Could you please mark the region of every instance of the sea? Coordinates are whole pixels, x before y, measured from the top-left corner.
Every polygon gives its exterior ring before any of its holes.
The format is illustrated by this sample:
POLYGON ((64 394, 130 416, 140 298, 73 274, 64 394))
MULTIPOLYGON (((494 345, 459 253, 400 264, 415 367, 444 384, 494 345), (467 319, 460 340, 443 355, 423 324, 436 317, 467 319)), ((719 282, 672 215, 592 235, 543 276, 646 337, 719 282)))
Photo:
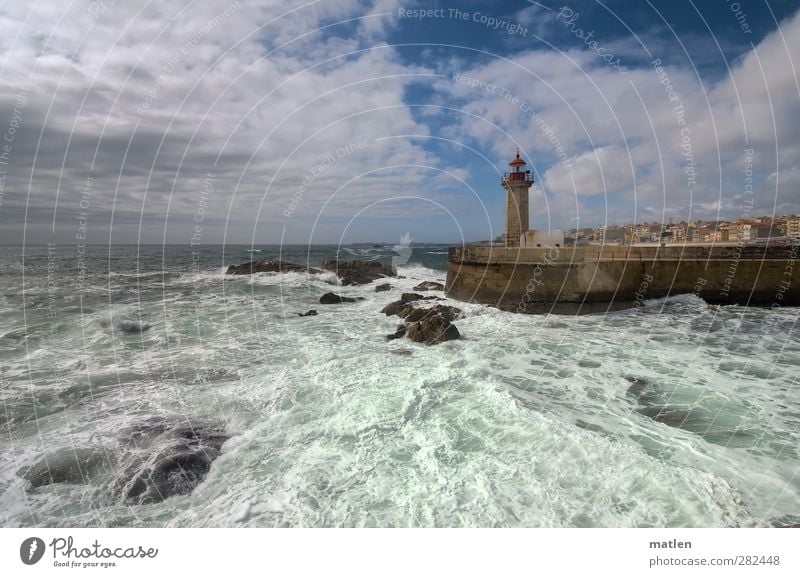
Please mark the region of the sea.
POLYGON ((342 246, 144 246, 0 247, 0 525, 9 527, 737 527, 788 525, 800 523, 800 334, 797 308, 713 307, 693 295, 646 301, 636 309, 581 316, 521 315, 482 305, 445 300, 465 313, 455 323, 462 338, 432 346, 387 337, 399 323, 380 309, 422 281, 445 281, 447 246, 367 244, 342 246), (158 421, 219 428, 227 438, 203 480, 190 491, 155 502, 130 504, 119 490, 133 463, 159 448, 132 443, 131 437, 158 421), (250 276, 225 276, 225 267, 255 259, 280 259, 314 267, 329 258, 375 260, 396 266, 399 277, 360 286, 341 286, 335 274, 261 273, 250 276), (104 458, 87 473, 34 487, 24 472, 48 459, 63 469, 88 451, 104 458), (329 291, 363 300, 322 306, 319 297, 329 291), (376 293, 375 285, 389 281, 393 289, 376 293))

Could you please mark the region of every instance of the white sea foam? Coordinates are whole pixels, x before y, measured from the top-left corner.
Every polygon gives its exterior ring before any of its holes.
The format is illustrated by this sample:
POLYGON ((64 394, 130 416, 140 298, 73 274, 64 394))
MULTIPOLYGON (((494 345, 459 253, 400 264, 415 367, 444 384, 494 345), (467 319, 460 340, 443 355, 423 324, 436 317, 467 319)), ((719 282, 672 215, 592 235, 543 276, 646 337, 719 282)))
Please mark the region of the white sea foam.
POLYGON ((334 276, 291 273, 226 277, 219 271, 174 277, 150 301, 111 303, 106 300, 92 313, 62 318, 51 328, 44 309, 9 318, 2 345, 4 417, 11 433, 0 438, 0 504, 9 525, 484 526, 749 526, 800 513, 800 488, 797 484, 800 402, 794 376, 800 363, 800 342, 793 332, 797 311, 708 306, 694 296, 648 301, 638 310, 582 317, 516 315, 485 306, 445 300, 467 314, 456 322, 463 339, 428 348, 405 340, 385 341, 400 320, 380 314, 380 309, 424 280, 444 280, 444 272, 409 262, 398 271, 401 276, 354 287, 336 287, 335 292, 365 300, 339 305, 320 305, 319 297, 333 288, 334 276), (45 450, 74 446, 130 455, 120 432, 152 416, 174 414, 199 422, 223 421, 232 435, 204 482, 190 495, 143 507, 122 506, 116 484, 123 470, 112 467, 89 485, 56 484, 29 491, 16 471, 41 459, 45 450), (143 333, 113 330, 117 319, 151 324, 143 333), (689 415, 684 421, 655 417, 647 403, 689 415), (391 291, 375 292, 375 284, 391 283, 391 291), (311 308, 318 316, 298 317, 311 308))

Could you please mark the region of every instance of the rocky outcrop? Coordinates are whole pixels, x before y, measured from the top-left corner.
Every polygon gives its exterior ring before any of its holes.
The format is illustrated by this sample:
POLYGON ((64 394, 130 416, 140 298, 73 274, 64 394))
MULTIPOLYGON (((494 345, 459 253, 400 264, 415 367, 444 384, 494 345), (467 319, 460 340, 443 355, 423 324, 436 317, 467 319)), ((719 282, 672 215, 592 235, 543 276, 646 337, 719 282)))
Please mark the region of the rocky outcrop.
POLYGON ((390 266, 384 265, 376 261, 340 261, 336 259, 332 259, 323 263, 322 267, 326 270, 334 272, 340 277, 342 285, 346 286, 367 284, 383 277, 392 277, 397 276, 390 266))
POLYGON ((431 308, 424 308, 408 305, 400 311, 399 316, 409 322, 417 322, 431 316, 440 316, 449 322, 451 322, 463 316, 463 311, 455 307, 443 305, 436 305, 431 308))
POLYGON ((323 272, 322 270, 285 261, 262 260, 260 261, 253 261, 236 265, 230 265, 226 271, 226 274, 233 275, 246 275, 263 272, 298 272, 303 273, 318 274, 323 272))
POLYGON ((305 313, 296 313, 301 317, 315 316, 318 314, 317 311, 312 309, 313 310, 310 310, 305 313))
POLYGON ((375 292, 383 292, 391 290, 393 288, 391 284, 387 283, 382 284, 378 285, 375 288, 375 292))
POLYGON ((396 315, 400 316, 400 312, 408 306, 412 302, 420 300, 431 300, 437 297, 427 297, 414 293, 402 293, 401 298, 385 306, 385 307, 380 311, 388 316, 396 315))
POLYGON ((262 272, 296 272, 314 274, 319 274, 325 271, 332 271, 340 277, 342 285, 346 286, 367 284, 384 277, 396 277, 395 273, 390 266, 384 265, 376 261, 340 261, 336 259, 326 261, 322 265, 322 269, 315 268, 285 261, 268 260, 254 261, 229 266, 225 273, 231 275, 247 275, 262 272))
POLYGON ((399 301, 395 301, 390 303, 380 311, 388 316, 398 315, 399 316, 401 311, 408 305, 399 301))
POLYGON ((134 441, 144 444, 148 451, 145 457, 129 467, 126 474, 119 482, 123 499, 127 504, 134 505, 160 502, 172 496, 189 494, 205 479, 211 467, 212 462, 219 456, 222 446, 228 437, 222 428, 215 425, 175 426, 165 423, 146 424, 131 433, 134 441))
POLYGON ((415 293, 402 293, 401 295, 400 302, 404 303, 408 303, 420 300, 430 300, 436 297, 426 297, 422 295, 415 293))
POLYGON ((326 293, 320 297, 320 304, 338 304, 345 303, 356 302, 356 298, 341 296, 331 292, 326 293))
POLYGON ((417 301, 436 299, 438 297, 427 297, 414 293, 403 293, 400 299, 385 306, 381 311, 388 316, 396 315, 410 322, 416 322, 427 316, 434 315, 440 315, 450 322, 455 320, 463 315, 463 311, 455 307, 444 305, 436 305, 431 308, 420 308, 410 304, 417 301))
POLYGON ((424 281, 413 288, 413 290, 421 291, 438 290, 444 291, 444 286, 442 283, 430 281, 424 281))
POLYGON ((388 316, 396 315, 403 319, 407 322, 398 326, 396 332, 386 336, 387 340, 393 340, 405 336, 414 341, 430 345, 460 338, 460 333, 452 322, 463 316, 463 311, 455 307, 439 304, 428 308, 414 306, 412 302, 430 299, 414 293, 404 293, 400 300, 390 303, 381 311, 388 316))
POLYGON ((408 325, 405 334, 412 341, 429 345, 437 344, 446 341, 460 338, 460 334, 455 325, 439 315, 431 315, 417 322, 408 325))

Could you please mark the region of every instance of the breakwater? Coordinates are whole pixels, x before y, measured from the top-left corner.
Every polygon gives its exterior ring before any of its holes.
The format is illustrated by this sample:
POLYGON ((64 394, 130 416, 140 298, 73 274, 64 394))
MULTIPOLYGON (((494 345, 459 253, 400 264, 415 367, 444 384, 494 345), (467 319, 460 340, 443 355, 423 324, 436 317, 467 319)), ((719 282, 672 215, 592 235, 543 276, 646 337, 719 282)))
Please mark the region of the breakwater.
POLYGON ((800 267, 796 264, 799 246, 634 246, 606 245, 571 247, 514 248, 469 245, 449 248, 446 290, 449 297, 463 301, 492 305, 504 310, 525 313, 583 314, 636 307, 646 300, 693 293, 711 304, 779 307, 800 305, 800 267))

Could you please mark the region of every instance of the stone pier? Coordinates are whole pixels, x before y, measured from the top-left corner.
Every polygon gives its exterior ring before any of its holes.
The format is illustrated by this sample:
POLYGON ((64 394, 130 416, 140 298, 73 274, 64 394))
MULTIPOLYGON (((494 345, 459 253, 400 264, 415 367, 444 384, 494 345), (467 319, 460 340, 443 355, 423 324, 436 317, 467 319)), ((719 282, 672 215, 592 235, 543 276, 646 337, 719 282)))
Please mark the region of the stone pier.
POLYGON ((711 304, 777 307, 800 305, 800 264, 796 262, 800 246, 699 246, 695 245, 649 246, 594 245, 576 247, 509 248, 498 246, 474 246, 450 247, 446 288, 448 297, 463 301, 493 305, 504 310, 526 313, 586 314, 635 307, 646 300, 684 294, 694 294, 711 304))

